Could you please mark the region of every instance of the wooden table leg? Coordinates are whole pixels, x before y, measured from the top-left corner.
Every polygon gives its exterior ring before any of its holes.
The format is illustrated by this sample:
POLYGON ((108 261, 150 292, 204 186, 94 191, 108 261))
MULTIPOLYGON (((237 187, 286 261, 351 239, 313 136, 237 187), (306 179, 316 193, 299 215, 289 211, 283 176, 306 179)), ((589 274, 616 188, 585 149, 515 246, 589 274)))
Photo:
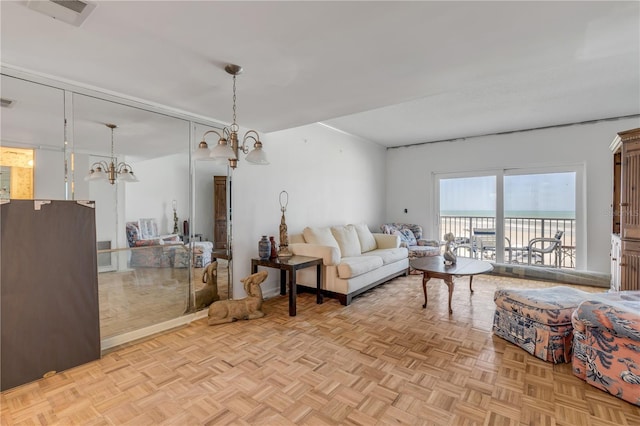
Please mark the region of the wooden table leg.
POLYGON ((451 305, 452 301, 452 297, 454 286, 453 276, 449 276, 444 279, 445 284, 447 285, 449 294, 448 297, 448 302, 449 314, 452 314, 452 307, 451 305))
POLYGON ((323 302, 323 297, 321 291, 321 286, 322 278, 321 274, 322 270, 322 266, 318 264, 317 269, 317 300, 317 304, 322 304, 323 302))
POLYGON ((427 272, 423 272, 423 278, 422 283, 424 296, 424 300, 423 309, 426 308, 427 304, 427 282, 429 281, 430 277, 427 272))
POLYGON ((289 316, 296 316, 296 301, 297 293, 296 276, 296 272, 293 268, 289 273, 289 316))
POLYGON ((471 294, 472 293, 473 293, 472 285, 473 275, 470 275, 469 286, 471 294))
POLYGON ((280 271, 280 287, 281 295, 285 295, 286 293, 286 270, 282 269, 280 271))

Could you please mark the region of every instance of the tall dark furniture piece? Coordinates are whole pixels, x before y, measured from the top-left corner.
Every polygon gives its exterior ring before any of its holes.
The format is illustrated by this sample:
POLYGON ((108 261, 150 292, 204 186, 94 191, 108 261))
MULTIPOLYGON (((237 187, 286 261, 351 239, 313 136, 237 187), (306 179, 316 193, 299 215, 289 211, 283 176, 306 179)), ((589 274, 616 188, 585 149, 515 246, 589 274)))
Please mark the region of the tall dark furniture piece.
POLYGON ((214 201, 214 234, 213 238, 214 242, 214 249, 228 249, 228 238, 227 233, 228 221, 227 188, 227 176, 214 176, 214 193, 213 197, 214 201))
POLYGON ((18 200, 12 200, 0 206, 1 260, 0 363, 1 390, 5 390, 84 363, 100 358, 100 341, 95 212, 93 202, 18 200))
POLYGON ((612 241, 611 260, 612 264, 611 269, 612 274, 611 289, 615 291, 622 290, 640 290, 640 127, 619 133, 610 146, 613 152, 614 164, 612 241))

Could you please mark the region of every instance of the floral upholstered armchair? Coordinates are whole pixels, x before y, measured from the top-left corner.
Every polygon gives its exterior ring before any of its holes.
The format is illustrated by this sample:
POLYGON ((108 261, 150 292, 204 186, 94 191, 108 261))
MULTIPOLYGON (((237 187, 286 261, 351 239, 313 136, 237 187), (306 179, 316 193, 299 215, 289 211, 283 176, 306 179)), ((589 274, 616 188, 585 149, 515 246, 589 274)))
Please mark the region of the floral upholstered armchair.
POLYGON ((441 254, 440 245, 439 241, 423 239, 422 237, 423 231, 422 226, 416 224, 394 223, 388 223, 381 225, 381 231, 386 234, 399 235, 402 247, 407 247, 409 251, 409 258, 432 256, 436 256, 441 254))
POLYGON ((141 232, 143 226, 139 220, 135 222, 126 222, 126 232, 128 245, 132 249, 130 254, 129 267, 171 267, 175 268, 188 267, 189 263, 189 257, 187 249, 182 242, 177 234, 161 235, 157 235, 157 224, 154 231, 141 232))

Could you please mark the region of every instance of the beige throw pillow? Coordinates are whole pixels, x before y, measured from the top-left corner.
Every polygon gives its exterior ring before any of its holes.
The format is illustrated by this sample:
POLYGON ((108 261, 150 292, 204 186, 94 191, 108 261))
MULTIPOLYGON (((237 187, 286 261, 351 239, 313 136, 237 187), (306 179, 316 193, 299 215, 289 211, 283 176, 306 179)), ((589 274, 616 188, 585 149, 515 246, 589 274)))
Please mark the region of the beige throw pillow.
POLYGON ((359 256, 361 253, 361 247, 355 227, 351 224, 346 226, 339 226, 331 227, 331 232, 337 242, 341 252, 342 257, 348 257, 359 256))
POLYGON ((306 242, 311 244, 315 244, 334 247, 339 248, 339 246, 331 231, 329 227, 320 227, 314 228, 310 227, 306 227, 303 231, 303 235, 306 242))
POLYGON ((377 249, 377 244, 373 235, 365 223, 351 225, 355 227, 360 244, 362 253, 368 252, 377 249))

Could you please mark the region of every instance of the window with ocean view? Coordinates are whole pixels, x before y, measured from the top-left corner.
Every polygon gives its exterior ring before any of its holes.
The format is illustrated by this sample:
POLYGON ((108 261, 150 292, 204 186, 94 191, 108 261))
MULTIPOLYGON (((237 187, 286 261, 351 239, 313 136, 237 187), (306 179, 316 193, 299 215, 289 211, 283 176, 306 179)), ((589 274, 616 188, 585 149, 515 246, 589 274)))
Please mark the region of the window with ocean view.
POLYGON ((576 242, 576 171, 561 172, 519 173, 510 172, 484 176, 439 178, 439 198, 440 236, 450 231, 456 236, 459 246, 458 255, 502 262, 542 266, 575 268, 576 242), (532 248, 545 249, 552 247, 548 252, 538 252, 532 248), (502 215, 496 215, 498 206, 503 206, 502 215), (496 234, 504 238, 504 242, 497 241, 496 234), (502 179, 502 185, 497 185, 498 179, 502 179))

